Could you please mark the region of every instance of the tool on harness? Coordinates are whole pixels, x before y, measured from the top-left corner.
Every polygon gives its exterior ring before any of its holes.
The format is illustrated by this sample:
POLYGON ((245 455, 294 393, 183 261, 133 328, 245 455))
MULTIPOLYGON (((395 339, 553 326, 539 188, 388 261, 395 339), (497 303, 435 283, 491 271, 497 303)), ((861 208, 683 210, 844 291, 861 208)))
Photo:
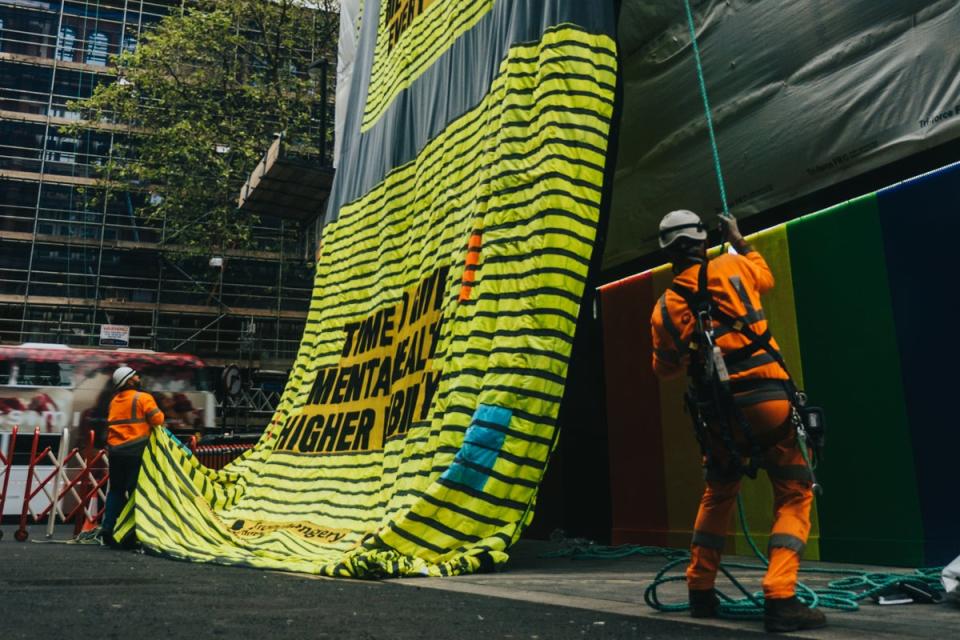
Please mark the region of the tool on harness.
POLYGON ((799 422, 803 426, 807 441, 814 453, 815 466, 822 460, 826 434, 824 410, 820 407, 810 406, 805 393, 801 391, 796 391, 794 405, 799 422))
POLYGON ((697 291, 693 291, 674 282, 670 288, 684 299, 696 318, 694 336, 690 346, 691 354, 689 371, 691 386, 685 395, 687 408, 693 420, 696 435, 709 470, 712 461, 709 449, 709 424, 715 424, 721 427, 721 439, 733 459, 740 460, 739 468, 726 469, 727 473, 738 471, 755 478, 760 453, 749 424, 743 417, 735 402, 728 371, 729 366, 745 360, 761 350, 766 351, 781 367, 787 375, 785 385, 791 404, 791 422, 796 432, 798 445, 811 476, 813 490, 818 494, 822 493, 822 486, 816 481, 815 468, 822 458, 825 439, 825 419, 823 408, 808 405, 806 394, 797 388, 782 356, 771 343, 772 336, 769 329, 758 335, 743 321, 726 314, 715 305, 707 284, 708 259, 699 270, 697 291), (715 341, 714 320, 747 338, 749 344, 724 355, 715 341), (747 465, 742 465, 742 457, 729 427, 731 423, 737 425, 751 449, 747 465), (810 459, 807 450, 808 446, 814 451, 814 461, 810 459))

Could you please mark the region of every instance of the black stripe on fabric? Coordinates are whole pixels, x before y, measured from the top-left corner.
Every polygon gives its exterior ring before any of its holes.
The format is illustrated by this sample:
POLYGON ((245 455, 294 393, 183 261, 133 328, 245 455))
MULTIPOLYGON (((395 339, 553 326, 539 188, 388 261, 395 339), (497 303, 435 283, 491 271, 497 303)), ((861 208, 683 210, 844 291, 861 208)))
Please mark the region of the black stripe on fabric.
POLYGON ((534 398, 549 402, 561 403, 563 392, 562 391, 558 394, 535 390, 524 387, 509 385, 501 385, 483 384, 482 392, 495 391, 499 391, 512 394, 522 398, 534 398))
MULTIPOLYGON (((271 457, 270 464, 288 468, 303 469, 302 465, 278 460, 273 460, 272 457, 281 455, 286 456, 301 457, 308 456, 316 458, 317 454, 283 450, 283 451, 274 450, 271 457)), ((325 465, 325 469, 367 469, 376 468, 381 465, 381 461, 375 461, 371 462, 333 465, 325 465)), ((359 479, 351 478, 351 481, 368 481, 376 477, 368 477, 359 479)), ((321 455, 333 458, 330 454, 321 454, 321 455)), ((351 455, 360 455, 355 452, 350 452, 351 455)))
MULTIPOLYGON (((602 82, 597 77, 586 74, 569 71, 550 71, 543 73, 544 68, 549 68, 549 65, 543 65, 534 71, 509 70, 500 77, 513 79, 532 78, 539 80, 537 86, 541 88, 552 80, 559 80, 563 81, 578 80, 593 83, 599 90, 596 96, 599 100, 604 93, 612 95, 616 89, 614 85, 602 82)), ((505 83, 505 89, 509 90, 509 85, 505 83)), ((508 110, 513 105, 505 105, 508 110)), ((522 105, 528 108, 535 105, 522 105)), ((590 113, 597 113, 591 109, 590 113)))
MULTIPOLYGON (((534 95, 537 102, 541 104, 549 102, 554 96, 569 97, 580 97, 596 101, 607 106, 612 110, 614 103, 612 98, 606 97, 603 93, 587 89, 581 90, 576 90, 568 88, 555 89, 539 92, 543 87, 543 83, 536 86, 512 87, 503 92, 503 96, 520 95, 534 95)), ((569 75, 564 72, 553 73, 554 77, 562 75, 564 80, 571 78, 580 79, 576 74, 569 75)), ((595 81, 595 86, 602 87, 608 86, 595 81)), ((590 150, 598 149, 591 145, 590 150)), ((596 151, 603 156, 603 151, 596 151)), ((533 110, 536 105, 530 105, 533 110)), ((548 73, 544 78, 550 77, 548 73)))
MULTIPOLYGON (((487 244, 488 247, 511 245, 521 242, 527 242, 536 238, 546 236, 551 238, 556 237, 566 237, 580 243, 588 246, 592 244, 592 240, 572 230, 554 226, 536 228, 523 235, 505 236, 501 238, 491 239, 487 244)), ((587 253, 589 257, 589 251, 587 253)))
POLYGON ((514 292, 482 292, 476 299, 476 304, 480 304, 487 301, 500 300, 527 300, 536 296, 554 296, 566 299, 575 304, 579 305, 581 302, 581 296, 564 289, 558 287, 546 286, 541 286, 514 292))
POLYGON ((446 371, 441 375, 441 380, 448 380, 456 377, 460 375, 467 375, 481 378, 488 374, 495 375, 517 375, 525 377, 537 377, 558 384, 565 384, 565 377, 546 370, 522 367, 490 367, 484 370, 471 368, 462 368, 458 370, 452 370, 446 371))
MULTIPOLYGON (((541 209, 532 215, 523 218, 518 217, 502 223, 488 226, 484 228, 485 237, 488 237, 490 233, 503 230, 512 229, 551 217, 567 219, 590 229, 597 229, 597 221, 593 219, 584 217, 565 209, 554 207, 544 209, 541 209)), ((489 246, 489 239, 484 243, 484 247, 489 246)))
POLYGON ((470 347, 461 351, 453 351, 450 355, 451 358, 461 358, 467 355, 474 355, 487 358, 495 354, 522 355, 528 355, 536 357, 543 357, 555 360, 565 364, 569 361, 569 357, 552 351, 547 351, 530 347, 519 347, 497 346, 488 350, 470 347))
POLYGON ((500 527, 507 526, 508 522, 471 511, 456 503, 438 499, 436 497, 424 492, 420 492, 419 498, 439 508, 453 512, 483 524, 500 527))
MULTIPOLYGON (((460 316, 456 317, 457 320, 472 320, 478 318, 491 318, 493 319, 511 317, 530 317, 532 320, 542 316, 555 316, 576 325, 576 317, 568 312, 561 309, 551 308, 533 308, 531 309, 510 310, 502 309, 493 311, 481 310, 474 311, 468 315, 460 316)), ((487 294, 483 301, 494 301, 500 299, 494 294, 487 294)), ((471 301, 471 306, 477 305, 477 297, 471 301)))
MULTIPOLYGON (((503 329, 491 332, 476 330, 471 331, 470 335, 456 335, 451 338, 451 342, 458 343, 475 339, 487 339, 517 337, 522 338, 534 337, 543 338, 553 338, 572 345, 573 340, 568 333, 552 329, 540 328, 538 329, 503 329)), ((526 295, 518 298, 523 299, 526 295)))
POLYGON ((408 438, 409 433, 415 429, 427 427, 431 424, 430 420, 412 422, 409 426, 407 432, 403 433, 398 433, 388 437, 384 438, 384 444, 400 440, 405 440, 408 444, 411 443, 425 441, 429 440, 429 436, 422 438, 408 438))
POLYGON ((365 525, 373 523, 378 523, 381 519, 376 517, 368 518, 364 518, 353 516, 346 516, 342 514, 335 514, 325 511, 310 509, 310 504, 299 503, 300 510, 279 510, 270 508, 271 502, 258 507, 257 511, 266 514, 279 517, 300 516, 312 515, 331 520, 347 520, 365 525))
MULTIPOLYGON (((289 478, 285 478, 289 482, 319 482, 335 484, 371 484, 376 483, 379 479, 379 469, 376 475, 367 476, 360 478, 352 477, 348 475, 340 476, 335 476, 327 475, 322 478, 305 478, 301 479, 289 478)), ((281 478, 280 474, 272 477, 281 478)), ((293 467, 295 468, 302 469, 302 467, 293 467)))
MULTIPOLYGON (((513 438, 529 442, 546 446, 552 446, 553 440, 548 438, 514 430, 496 425, 492 423, 488 423, 483 425, 490 429, 501 432, 513 438)), ((474 412, 467 407, 463 407, 454 405, 447 408, 447 413, 460 413, 465 415, 472 416, 474 412)), ((468 427, 457 425, 449 425, 444 427, 444 431, 458 432, 465 433, 468 427)), ((478 420, 475 424, 481 424, 478 420)))
MULTIPOLYGON (((539 139, 545 129, 556 129, 576 131, 584 134, 588 134, 603 138, 607 136, 605 132, 595 127, 583 123, 543 121, 534 127, 521 128, 523 133, 511 136, 503 136, 503 129, 498 128, 486 134, 481 138, 485 142, 495 139, 499 144, 508 145, 525 143, 535 139, 539 139)), ((581 141, 574 141, 588 150, 598 149, 588 143, 581 141)), ((598 150, 597 153, 605 153, 598 150)), ((563 139, 572 142, 568 139, 563 139)))
POLYGON ((484 264, 508 264, 518 262, 524 262, 533 258, 540 258, 545 256, 549 256, 566 258, 579 263, 585 266, 589 267, 589 259, 571 251, 556 247, 548 247, 542 248, 534 249, 523 255, 489 256, 484 260, 484 264))
MULTIPOLYGON (((478 536, 464 533, 446 525, 435 519, 424 516, 413 511, 410 511, 403 516, 412 521, 425 526, 431 528, 448 537, 465 542, 476 542, 482 539, 478 536)), ((449 550, 448 547, 445 551, 449 550)))
POLYGON ((455 460, 454 463, 488 476, 505 484, 515 486, 519 486, 532 489, 538 486, 537 482, 517 477, 513 477, 496 471, 492 468, 488 468, 474 463, 459 455, 455 460))
MULTIPOLYGON (((538 275, 553 274, 560 275, 571 280, 571 288, 578 286, 583 287, 586 281, 585 277, 574 271, 561 267, 544 267, 531 269, 525 272, 511 273, 486 273, 473 281, 473 286, 478 287, 487 282, 510 281, 519 284, 524 279, 538 275)), ((498 292, 483 292, 484 297, 461 301, 458 301, 460 306, 476 306, 482 301, 487 299, 494 300, 499 299, 502 294, 498 292)), ((576 318, 564 311, 553 308, 536 308, 529 311, 531 315, 544 314, 558 314, 565 315, 576 320, 576 318)), ((504 310, 505 313, 520 314, 524 311, 516 311, 504 310)))
MULTIPOLYGON (((546 416, 532 413, 516 407, 511 408, 512 417, 527 421, 532 423, 550 427, 552 431, 556 424, 556 417, 546 416)), ((510 435, 516 436, 518 432, 514 431, 511 431, 510 435)), ((552 439, 549 440, 552 444, 552 439)), ((481 421, 475 421, 478 423, 481 421)))
MULTIPOLYGON (((543 120, 549 122, 548 114, 555 114, 587 116, 607 124, 609 119, 600 112, 585 108, 568 106, 560 103, 555 103, 528 109, 528 113, 532 116, 528 119, 518 118, 499 122, 498 126, 503 130, 514 128, 525 130, 530 128, 535 122, 543 120)), ((581 128, 588 128, 600 136, 606 138, 609 130, 598 129, 580 122, 581 128)), ((508 110, 516 111, 521 110, 519 106, 508 110)), ((503 116, 507 117, 505 111, 503 116)))
POLYGON ((382 491, 379 486, 367 491, 347 489, 343 487, 344 482, 337 482, 337 487, 327 486, 325 482, 321 484, 318 480, 300 482, 274 474, 267 475, 261 474, 256 477, 264 480, 256 485, 248 485, 247 492, 255 491, 260 488, 279 490, 289 493, 306 494, 320 492, 333 492, 340 496, 364 496, 369 497, 378 495, 382 491), (272 479, 276 479, 295 484, 308 484, 313 488, 294 488, 271 482, 265 481, 268 477, 272 479))
POLYGON ((527 508, 527 504, 506 498, 502 498, 480 491, 478 491, 466 485, 441 477, 436 482, 451 490, 464 494, 470 497, 492 505, 514 510, 521 512, 525 512, 527 508))
MULTIPOLYGON (((471 446, 496 453, 499 457, 517 466, 522 466, 542 471, 546 463, 539 459, 524 456, 520 456, 510 453, 502 448, 498 449, 487 447, 475 442, 469 442, 471 446)), ((439 446, 436 451, 446 454, 450 454, 457 455, 461 448, 449 446, 439 446)))
MULTIPOLYGON (((320 505, 351 512, 363 512, 378 508, 383 508, 387 505, 387 501, 383 500, 372 504, 368 503, 356 504, 347 504, 330 500, 315 498, 308 500, 310 508, 320 505)), ((290 500, 283 498, 266 494, 258 495, 259 492, 248 492, 245 498, 245 504, 264 502, 278 506, 304 506, 307 504, 302 500, 290 500)), ((341 514, 331 514, 331 518, 353 518, 353 516, 341 514)))
POLYGON ((387 466, 385 460, 383 468, 384 472, 398 470, 400 466, 411 463, 432 458, 434 454, 433 450, 414 454, 410 454, 406 456, 400 456, 400 454, 395 454, 395 457, 399 458, 397 467, 387 466))

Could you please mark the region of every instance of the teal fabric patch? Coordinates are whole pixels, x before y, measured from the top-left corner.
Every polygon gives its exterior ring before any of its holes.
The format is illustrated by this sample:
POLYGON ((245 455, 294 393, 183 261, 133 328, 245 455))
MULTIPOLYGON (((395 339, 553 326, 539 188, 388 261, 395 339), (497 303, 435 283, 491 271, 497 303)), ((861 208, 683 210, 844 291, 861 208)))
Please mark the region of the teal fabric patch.
POLYGON ((506 433, 512 414, 510 410, 502 407, 481 404, 475 412, 470 426, 466 432, 464 442, 450 467, 443 474, 441 478, 465 485, 481 492, 489 479, 489 474, 497 459, 505 439, 506 433))

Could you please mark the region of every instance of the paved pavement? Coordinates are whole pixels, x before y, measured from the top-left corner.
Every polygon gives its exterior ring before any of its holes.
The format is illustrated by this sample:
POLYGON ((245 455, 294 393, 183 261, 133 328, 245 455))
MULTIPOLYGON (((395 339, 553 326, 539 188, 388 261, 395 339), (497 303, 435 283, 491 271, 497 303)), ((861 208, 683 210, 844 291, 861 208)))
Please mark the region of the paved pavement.
MULTIPOLYGON (((508 638, 540 640, 559 638, 746 638, 763 635, 761 623, 723 620, 693 621, 682 614, 660 614, 643 605, 643 591, 664 560, 636 556, 615 560, 576 560, 544 557, 556 544, 527 541, 519 543, 505 572, 441 579, 420 578, 377 582, 326 579, 302 575, 177 562, 141 554, 88 546, 13 541, 13 527, 6 525, 0 547, 0 639, 39 640, 72 636, 103 638, 297 638, 430 639, 508 638)), ((960 610, 951 605, 909 605, 882 607, 868 603, 857 613, 830 613, 830 629, 791 636, 814 638, 912 638, 949 637, 960 620, 960 610)), ((69 538, 69 530, 59 527, 55 539, 69 538)), ((759 575, 747 579, 748 586, 759 586, 759 575)), ((41 528, 32 527, 32 535, 43 540, 41 528)), ((672 595, 683 597, 681 584, 672 595)), ((662 596, 669 600, 672 591, 664 589, 662 596)))

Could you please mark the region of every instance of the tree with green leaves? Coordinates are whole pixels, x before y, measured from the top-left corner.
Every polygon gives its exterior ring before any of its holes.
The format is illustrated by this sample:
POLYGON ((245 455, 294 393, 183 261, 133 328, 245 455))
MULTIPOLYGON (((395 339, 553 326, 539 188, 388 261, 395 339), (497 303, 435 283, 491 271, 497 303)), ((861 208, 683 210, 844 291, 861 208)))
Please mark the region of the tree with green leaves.
POLYGON ((151 220, 163 220, 169 236, 176 236, 178 245, 198 248, 242 248, 248 245, 255 220, 236 209, 239 190, 270 144, 275 133, 283 132, 288 140, 320 146, 319 136, 327 134, 320 121, 323 96, 332 96, 339 17, 337 0, 298 1, 292 0, 201 0, 188 3, 143 34, 137 50, 116 57, 116 81, 99 85, 91 97, 70 105, 82 115, 74 131, 104 121, 124 126, 127 132, 115 142, 109 159, 100 166, 103 198, 130 190, 145 190, 151 194, 140 214, 151 220), (329 60, 329 86, 325 92, 306 70, 316 60, 329 60))

